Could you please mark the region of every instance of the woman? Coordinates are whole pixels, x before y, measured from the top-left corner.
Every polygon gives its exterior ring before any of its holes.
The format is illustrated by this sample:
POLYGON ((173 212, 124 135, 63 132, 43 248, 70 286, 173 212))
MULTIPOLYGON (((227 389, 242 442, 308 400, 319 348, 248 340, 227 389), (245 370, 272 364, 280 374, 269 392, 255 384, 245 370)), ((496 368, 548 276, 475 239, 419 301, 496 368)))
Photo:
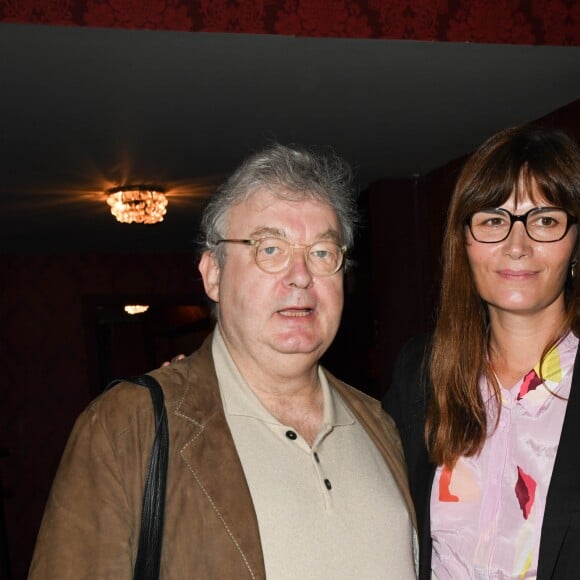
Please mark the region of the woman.
POLYGON ((397 422, 404 444, 421 536, 420 578, 434 577, 440 580, 537 578, 541 580, 580 578, 580 357, 576 357, 580 332, 580 271, 576 272, 580 210, 580 152, 572 140, 558 131, 525 125, 503 131, 488 139, 468 160, 460 175, 452 198, 444 241, 442 283, 437 322, 433 336, 414 339, 401 352, 384 406, 397 422))

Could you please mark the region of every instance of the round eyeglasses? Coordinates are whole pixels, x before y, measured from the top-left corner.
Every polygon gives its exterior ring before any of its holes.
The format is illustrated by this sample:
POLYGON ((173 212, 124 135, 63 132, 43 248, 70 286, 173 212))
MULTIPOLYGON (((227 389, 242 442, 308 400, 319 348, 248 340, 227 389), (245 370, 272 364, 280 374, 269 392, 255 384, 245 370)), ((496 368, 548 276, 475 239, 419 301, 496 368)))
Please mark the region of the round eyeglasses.
POLYGON ((501 208, 493 208, 477 211, 466 221, 474 240, 483 243, 495 243, 503 241, 508 237, 515 222, 519 221, 523 223, 528 237, 537 242, 549 243, 558 241, 564 238, 571 226, 577 222, 577 218, 567 213, 564 209, 556 207, 536 207, 519 216, 501 208))
POLYGON ((310 273, 319 276, 331 276, 341 269, 344 263, 344 257, 347 249, 345 245, 341 246, 332 241, 321 240, 309 245, 293 244, 283 239, 274 237, 267 237, 258 239, 218 239, 215 244, 232 243, 253 246, 254 250, 254 259, 259 268, 265 272, 274 274, 282 271, 290 265, 293 259, 295 248, 301 248, 304 252, 305 262, 310 273))

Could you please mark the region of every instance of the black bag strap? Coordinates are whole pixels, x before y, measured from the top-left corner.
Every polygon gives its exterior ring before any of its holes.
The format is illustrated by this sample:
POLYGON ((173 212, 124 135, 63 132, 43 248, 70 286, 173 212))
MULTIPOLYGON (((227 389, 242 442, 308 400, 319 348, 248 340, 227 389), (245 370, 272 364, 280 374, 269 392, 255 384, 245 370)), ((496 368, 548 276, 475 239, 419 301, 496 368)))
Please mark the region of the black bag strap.
POLYGON ((111 382, 105 389, 108 389, 122 381, 130 382, 148 388, 152 399, 156 426, 154 439, 150 457, 146 482, 144 489, 138 550, 134 571, 134 580, 159 580, 165 505, 169 442, 167 412, 165 408, 163 391, 158 381, 151 376, 145 374, 123 379, 118 379, 111 382))

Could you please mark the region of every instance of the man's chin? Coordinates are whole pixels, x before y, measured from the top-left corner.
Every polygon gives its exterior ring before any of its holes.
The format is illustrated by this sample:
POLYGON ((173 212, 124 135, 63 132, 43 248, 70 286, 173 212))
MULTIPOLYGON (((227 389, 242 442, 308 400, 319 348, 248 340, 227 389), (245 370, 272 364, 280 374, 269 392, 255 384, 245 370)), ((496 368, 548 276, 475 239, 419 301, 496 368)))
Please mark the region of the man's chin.
POLYGON ((275 346, 277 351, 284 354, 289 354, 321 357, 329 346, 319 339, 314 339, 303 337, 289 337, 291 338, 281 339, 275 346))

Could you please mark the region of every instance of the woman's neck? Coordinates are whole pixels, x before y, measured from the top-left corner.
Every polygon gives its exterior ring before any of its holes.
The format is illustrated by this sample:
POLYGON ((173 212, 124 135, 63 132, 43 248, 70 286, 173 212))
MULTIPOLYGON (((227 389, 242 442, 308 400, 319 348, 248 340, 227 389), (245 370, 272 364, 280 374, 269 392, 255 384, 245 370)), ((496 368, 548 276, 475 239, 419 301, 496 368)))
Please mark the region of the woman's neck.
POLYGON ((490 331, 489 350, 492 367, 498 378, 504 387, 509 388, 514 384, 539 361, 546 348, 561 335, 565 319, 565 312, 562 304, 559 308, 554 307, 533 315, 527 315, 494 311, 490 309, 490 331))

